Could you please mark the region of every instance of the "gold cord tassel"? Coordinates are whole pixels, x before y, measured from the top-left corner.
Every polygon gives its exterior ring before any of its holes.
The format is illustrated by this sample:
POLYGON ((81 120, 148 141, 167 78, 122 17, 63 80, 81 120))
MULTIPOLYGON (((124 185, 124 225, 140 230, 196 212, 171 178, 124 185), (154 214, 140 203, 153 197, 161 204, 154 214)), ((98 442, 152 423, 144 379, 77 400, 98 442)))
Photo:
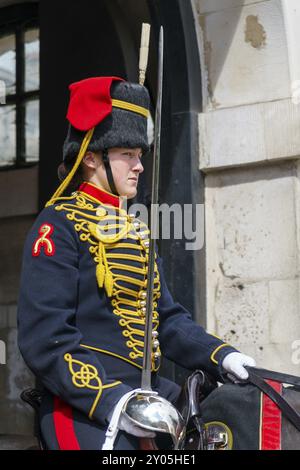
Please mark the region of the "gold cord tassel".
POLYGON ((106 292, 108 296, 108 297, 112 297, 113 289, 113 279, 112 274, 109 269, 106 273, 105 278, 104 285, 106 292))
POLYGON ((113 277, 108 265, 106 257, 105 249, 104 244, 100 242, 99 245, 99 261, 96 268, 96 276, 99 288, 103 288, 104 287, 108 296, 108 297, 112 297, 113 289, 113 277))
POLYGON ((103 246, 102 243, 99 243, 99 261, 96 268, 96 276, 99 288, 101 288, 104 286, 105 272, 105 267, 103 263, 102 246, 103 246))

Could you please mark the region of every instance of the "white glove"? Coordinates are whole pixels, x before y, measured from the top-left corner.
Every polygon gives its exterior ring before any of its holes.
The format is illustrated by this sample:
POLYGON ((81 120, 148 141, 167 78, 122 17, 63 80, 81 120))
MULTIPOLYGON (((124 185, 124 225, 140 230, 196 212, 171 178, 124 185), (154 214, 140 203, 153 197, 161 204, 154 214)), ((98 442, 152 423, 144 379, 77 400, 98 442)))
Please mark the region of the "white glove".
POLYGON ((247 371, 244 366, 256 367, 256 363, 253 358, 238 352, 233 352, 226 355, 222 363, 222 367, 228 372, 232 374, 239 379, 243 380, 247 379, 249 375, 247 371))
POLYGON ((156 434, 154 432, 144 429, 143 428, 139 426, 134 424, 126 415, 122 414, 118 425, 119 429, 124 431, 132 435, 143 438, 155 438, 156 434))

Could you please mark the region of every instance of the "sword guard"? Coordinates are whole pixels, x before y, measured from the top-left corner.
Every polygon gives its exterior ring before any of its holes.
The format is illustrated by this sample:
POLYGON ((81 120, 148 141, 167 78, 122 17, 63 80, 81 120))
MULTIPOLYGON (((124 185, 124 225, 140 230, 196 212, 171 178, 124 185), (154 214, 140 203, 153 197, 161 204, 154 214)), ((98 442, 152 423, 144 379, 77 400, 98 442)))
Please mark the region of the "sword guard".
POLYGON ((119 425, 120 418, 123 412, 125 412, 126 406, 129 400, 135 396, 137 396, 140 394, 147 395, 157 395, 157 392, 150 391, 146 391, 141 389, 134 389, 127 393, 122 396, 118 402, 115 407, 106 432, 105 437, 105 441, 102 447, 102 450, 113 450, 114 443, 118 433, 119 429, 118 425, 119 425))

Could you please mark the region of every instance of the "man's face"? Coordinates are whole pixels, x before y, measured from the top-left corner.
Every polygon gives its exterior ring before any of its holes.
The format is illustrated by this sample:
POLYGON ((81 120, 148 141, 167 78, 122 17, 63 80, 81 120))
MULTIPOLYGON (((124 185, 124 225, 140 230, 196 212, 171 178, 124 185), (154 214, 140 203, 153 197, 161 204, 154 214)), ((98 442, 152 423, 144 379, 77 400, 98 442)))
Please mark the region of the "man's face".
MULTIPOLYGON (((142 148, 135 148, 131 149, 125 148, 112 148, 108 150, 108 156, 116 188, 120 196, 124 196, 130 199, 134 198, 136 195, 139 176, 144 170, 143 166, 141 162, 142 152, 142 148)), ((95 173, 92 181, 107 191, 111 191, 107 180, 105 168, 101 158, 98 155, 98 163, 95 169, 95 173)))

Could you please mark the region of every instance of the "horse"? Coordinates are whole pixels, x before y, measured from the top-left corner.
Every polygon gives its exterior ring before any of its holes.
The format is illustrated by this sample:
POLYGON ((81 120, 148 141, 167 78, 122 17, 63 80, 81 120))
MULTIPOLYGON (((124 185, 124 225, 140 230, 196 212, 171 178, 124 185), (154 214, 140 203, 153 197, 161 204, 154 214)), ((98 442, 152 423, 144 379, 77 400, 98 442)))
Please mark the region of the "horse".
POLYGON ((224 384, 219 385, 202 371, 195 371, 187 380, 180 396, 177 406, 185 418, 187 429, 187 434, 183 449, 191 450, 300 450, 300 377, 252 367, 247 367, 249 375, 248 380, 238 381, 231 376, 227 376, 224 384))
MULTIPOLYGON (((229 375, 225 377, 225 384, 219 384, 208 374, 201 370, 194 371, 186 380, 175 405, 185 421, 186 429, 186 435, 181 445, 181 450, 300 450, 300 377, 285 374, 258 368, 248 367, 249 379, 242 381, 238 381, 229 375)), ((166 439, 144 439, 140 440, 140 449, 145 450, 172 450, 172 443, 166 439)), ((22 400, 32 406, 38 415, 41 400, 41 391, 34 389, 27 389, 21 393, 22 400)), ((45 450, 46 446, 39 427, 37 429, 38 449, 45 450)))

